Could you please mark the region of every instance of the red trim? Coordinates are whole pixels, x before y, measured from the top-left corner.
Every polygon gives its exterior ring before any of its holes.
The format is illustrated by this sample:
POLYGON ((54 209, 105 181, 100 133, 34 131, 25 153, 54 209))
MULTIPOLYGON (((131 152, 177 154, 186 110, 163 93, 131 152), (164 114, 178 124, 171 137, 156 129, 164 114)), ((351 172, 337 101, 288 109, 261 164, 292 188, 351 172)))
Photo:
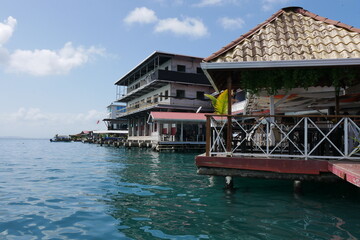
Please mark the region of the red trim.
POLYGON ((181 112, 150 112, 151 118, 152 116, 153 121, 201 121, 205 122, 206 120, 205 114, 210 114, 208 113, 201 113, 181 112))
POLYGON ((359 187, 360 187, 360 162, 352 162, 336 161, 333 161, 329 162, 329 170, 336 175, 345 180, 359 187))
POLYGON ((313 174, 317 175, 321 172, 329 172, 328 165, 328 161, 318 160, 305 160, 289 159, 257 158, 235 157, 215 157, 197 156, 195 160, 197 167, 204 167, 227 168, 247 170, 266 171, 282 173, 305 174, 313 174))

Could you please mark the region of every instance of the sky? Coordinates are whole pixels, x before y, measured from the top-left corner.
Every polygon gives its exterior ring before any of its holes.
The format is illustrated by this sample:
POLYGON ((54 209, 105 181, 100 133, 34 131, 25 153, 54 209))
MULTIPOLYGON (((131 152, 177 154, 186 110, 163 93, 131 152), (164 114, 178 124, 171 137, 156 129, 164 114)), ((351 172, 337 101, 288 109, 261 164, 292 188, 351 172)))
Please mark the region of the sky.
POLYGON ((107 128, 101 120, 106 117, 106 107, 116 100, 116 87, 114 83, 155 51, 160 51, 206 58, 221 48, 264 21, 281 8, 291 6, 299 6, 316 14, 360 28, 360 0, 60 0, 0 0, 0 137, 50 138, 57 134, 75 134, 85 130, 101 130, 107 128))

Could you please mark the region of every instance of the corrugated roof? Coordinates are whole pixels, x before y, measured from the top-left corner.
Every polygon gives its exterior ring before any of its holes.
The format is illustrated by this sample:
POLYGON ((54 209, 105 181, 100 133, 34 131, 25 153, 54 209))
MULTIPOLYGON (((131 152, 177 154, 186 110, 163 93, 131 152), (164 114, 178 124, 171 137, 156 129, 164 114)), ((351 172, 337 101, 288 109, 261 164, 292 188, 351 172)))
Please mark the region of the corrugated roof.
POLYGON ((360 58, 360 29, 329 19, 319 16, 300 7, 290 7, 279 10, 267 20, 210 56, 204 59, 205 62, 231 62, 262 61, 300 60, 321 59, 360 58))

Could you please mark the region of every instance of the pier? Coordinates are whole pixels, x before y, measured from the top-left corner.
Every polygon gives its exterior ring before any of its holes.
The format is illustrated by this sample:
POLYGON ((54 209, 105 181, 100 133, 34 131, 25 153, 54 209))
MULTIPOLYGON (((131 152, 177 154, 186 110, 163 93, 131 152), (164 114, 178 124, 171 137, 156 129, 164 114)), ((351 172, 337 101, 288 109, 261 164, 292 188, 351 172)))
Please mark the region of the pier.
POLYGON ((207 137, 205 154, 196 157, 196 165, 198 169, 198 174, 205 175, 230 176, 297 180, 307 180, 333 182, 342 179, 360 187, 360 154, 358 154, 359 142, 355 139, 359 136, 360 128, 358 124, 360 116, 350 115, 331 115, 327 116, 309 115, 293 115, 289 116, 281 115, 225 115, 214 115, 207 115, 207 137), (230 128, 232 134, 227 134, 230 128))

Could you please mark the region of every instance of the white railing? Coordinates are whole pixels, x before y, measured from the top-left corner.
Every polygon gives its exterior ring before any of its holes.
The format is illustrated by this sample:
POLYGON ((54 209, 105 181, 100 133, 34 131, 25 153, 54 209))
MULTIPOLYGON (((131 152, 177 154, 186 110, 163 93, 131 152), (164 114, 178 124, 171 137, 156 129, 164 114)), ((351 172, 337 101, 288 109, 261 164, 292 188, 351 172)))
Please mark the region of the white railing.
POLYGON ((207 140, 207 150, 206 154, 209 156, 242 156, 263 157, 315 159, 343 159, 360 160, 360 154, 356 154, 360 147, 359 141, 360 137, 360 116, 264 116, 229 116, 209 115, 207 118, 208 135, 207 140), (230 131, 228 128, 231 120, 230 131))

